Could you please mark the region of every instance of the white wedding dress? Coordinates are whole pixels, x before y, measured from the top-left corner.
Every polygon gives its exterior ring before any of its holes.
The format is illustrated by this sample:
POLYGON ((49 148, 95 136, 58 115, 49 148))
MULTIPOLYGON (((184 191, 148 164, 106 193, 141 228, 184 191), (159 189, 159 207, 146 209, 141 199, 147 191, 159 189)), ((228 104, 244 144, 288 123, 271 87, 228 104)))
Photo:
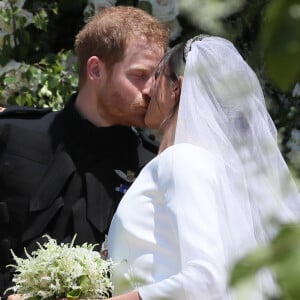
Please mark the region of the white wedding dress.
MULTIPOLYGON (((137 288, 143 300, 159 300, 164 299, 181 300, 238 299, 236 292, 230 289, 228 283, 230 271, 234 263, 252 249, 271 240, 278 230, 278 224, 300 220, 300 205, 299 192, 277 145, 277 131, 265 105, 264 96, 256 75, 230 41, 217 37, 199 37, 187 41, 183 55, 186 59, 177 119, 174 145, 168 148, 149 163, 143 170, 123 198, 112 221, 108 237, 109 255, 117 264, 113 273, 116 295, 137 288), (275 218, 279 223, 269 222, 275 218)), ((273 294, 276 288, 269 272, 263 271, 256 276, 253 288, 247 292, 248 299, 254 300, 265 299, 264 292, 273 294)))
MULTIPOLYGON (((253 232, 240 231, 237 227, 243 228, 243 212, 237 203, 234 211, 226 212, 226 202, 233 202, 223 197, 229 197, 225 173, 224 162, 200 147, 187 144, 178 144, 168 148, 147 165, 127 192, 121 202, 113 219, 108 236, 108 247, 109 255, 117 264, 114 269, 113 280, 115 287, 115 296, 137 288, 143 300, 171 299, 175 300, 194 299, 231 299, 227 287, 229 263, 252 247, 251 241, 253 232), (234 241, 228 232, 228 228, 232 223, 236 223, 234 241)), ((260 299, 258 290, 253 299, 260 299)))

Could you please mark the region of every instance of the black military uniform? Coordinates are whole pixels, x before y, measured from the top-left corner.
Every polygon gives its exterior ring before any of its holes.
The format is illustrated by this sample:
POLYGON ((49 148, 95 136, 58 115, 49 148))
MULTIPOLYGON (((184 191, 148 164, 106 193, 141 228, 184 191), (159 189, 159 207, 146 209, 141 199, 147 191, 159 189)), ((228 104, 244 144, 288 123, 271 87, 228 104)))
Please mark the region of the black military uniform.
POLYGON ((63 110, 58 112, 53 112, 49 109, 39 109, 19 107, 9 107, 0 114, 0 272, 0 297, 10 283, 11 277, 6 265, 12 262, 10 248, 19 256, 23 253, 25 247, 30 251, 36 247, 36 242, 46 233, 61 242, 70 241, 76 232, 76 241, 79 245, 84 242, 101 243, 108 229, 111 219, 122 196, 140 170, 156 154, 148 150, 140 136, 132 128, 120 126, 104 127, 96 127, 88 121, 81 118, 74 106, 75 94, 63 110))

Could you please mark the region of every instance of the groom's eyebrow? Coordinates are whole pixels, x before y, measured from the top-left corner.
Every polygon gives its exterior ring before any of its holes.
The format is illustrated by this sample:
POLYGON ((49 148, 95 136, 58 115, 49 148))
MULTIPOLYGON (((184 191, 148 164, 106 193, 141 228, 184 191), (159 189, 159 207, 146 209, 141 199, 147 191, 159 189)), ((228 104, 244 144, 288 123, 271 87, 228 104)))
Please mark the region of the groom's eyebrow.
POLYGON ((129 71, 135 71, 152 74, 154 70, 154 68, 152 66, 146 67, 143 65, 132 65, 126 70, 129 71))

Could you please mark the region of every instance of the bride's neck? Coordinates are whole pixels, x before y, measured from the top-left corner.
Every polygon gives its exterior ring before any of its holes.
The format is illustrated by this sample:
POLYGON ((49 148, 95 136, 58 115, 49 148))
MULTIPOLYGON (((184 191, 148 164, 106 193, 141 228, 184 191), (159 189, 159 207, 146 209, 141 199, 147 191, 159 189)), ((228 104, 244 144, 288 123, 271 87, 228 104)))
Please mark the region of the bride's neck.
POLYGON ((172 117, 172 118, 168 120, 166 124, 165 123, 162 130, 161 128, 161 134, 162 136, 160 145, 159 149, 158 154, 165 150, 167 148, 174 144, 175 135, 176 129, 177 117, 177 113, 175 113, 172 117))

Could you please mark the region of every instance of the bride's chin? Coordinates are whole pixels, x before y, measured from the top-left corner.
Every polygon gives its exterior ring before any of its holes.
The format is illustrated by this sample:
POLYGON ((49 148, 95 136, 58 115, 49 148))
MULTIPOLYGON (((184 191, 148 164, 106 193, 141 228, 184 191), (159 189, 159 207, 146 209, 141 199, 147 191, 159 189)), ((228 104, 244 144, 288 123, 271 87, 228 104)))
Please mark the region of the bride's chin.
POLYGON ((158 130, 159 129, 159 125, 161 124, 159 124, 149 117, 148 115, 148 118, 146 113, 145 119, 144 121, 147 128, 152 129, 158 130))

